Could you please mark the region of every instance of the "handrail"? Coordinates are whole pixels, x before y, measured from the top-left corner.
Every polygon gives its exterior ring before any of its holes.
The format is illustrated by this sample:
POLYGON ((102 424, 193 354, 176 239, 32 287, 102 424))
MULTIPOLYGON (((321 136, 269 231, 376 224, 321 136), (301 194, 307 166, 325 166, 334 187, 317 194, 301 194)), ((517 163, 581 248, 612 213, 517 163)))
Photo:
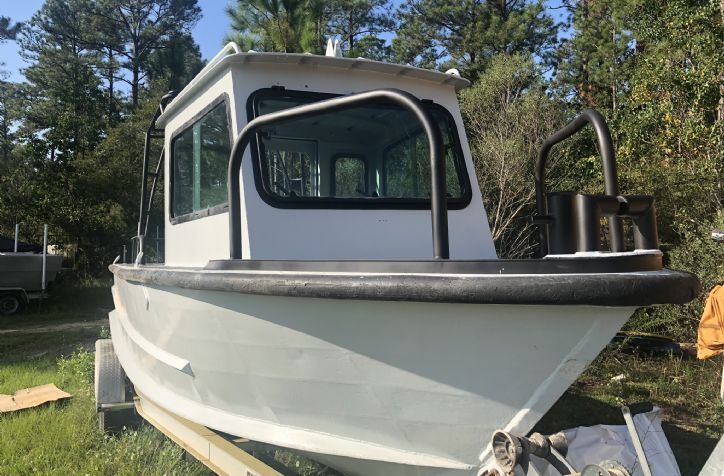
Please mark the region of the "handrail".
POLYGON ((337 111, 382 100, 394 103, 412 112, 421 123, 428 139, 430 147, 431 181, 431 211, 433 242, 433 258, 438 259, 449 259, 449 246, 444 149, 441 131, 417 98, 409 93, 395 89, 378 89, 330 99, 266 114, 258 117, 247 123, 238 136, 232 149, 228 169, 229 230, 230 236, 230 259, 241 259, 240 170, 244 152, 248 146, 253 134, 263 127, 275 123, 312 116, 322 113, 337 111))
POLYGON ((176 91, 170 91, 162 97, 158 106, 146 131, 144 145, 144 151, 142 168, 141 187, 141 195, 139 209, 139 218, 137 226, 137 236, 139 243, 139 252, 144 252, 144 237, 147 231, 148 225, 148 217, 150 213, 153 197, 156 189, 156 185, 161 169, 161 165, 164 158, 164 153, 163 148, 156 168, 147 207, 145 206, 148 187, 148 175, 149 159, 151 148, 151 139, 156 138, 163 137, 164 131, 156 129, 156 122, 163 112, 165 108, 176 95, 176 91))
MULTIPOLYGON (((543 142, 536 161, 535 174, 536 202, 538 217, 543 218, 547 213, 545 181, 545 171, 546 161, 551 148, 584 128, 587 124, 591 124, 596 133, 599 146, 604 175, 605 193, 612 196, 618 196, 618 182, 614 149, 611 135, 604 118, 600 113, 592 109, 587 109, 582 112, 567 125, 553 134, 543 142)), ((623 228, 619 217, 609 217, 609 224, 611 251, 617 252, 624 250, 623 228)), ((541 256, 547 254, 547 236, 545 224, 540 223, 539 228, 539 240, 541 256)))

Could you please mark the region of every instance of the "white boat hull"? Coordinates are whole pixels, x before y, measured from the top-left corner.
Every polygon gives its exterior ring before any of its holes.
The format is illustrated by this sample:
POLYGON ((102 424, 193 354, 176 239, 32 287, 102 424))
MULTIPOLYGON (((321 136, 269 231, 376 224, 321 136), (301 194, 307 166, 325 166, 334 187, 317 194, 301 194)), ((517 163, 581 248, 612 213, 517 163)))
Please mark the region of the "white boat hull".
POLYGON ((111 330, 117 355, 131 381, 146 397, 184 418, 230 434, 307 452, 351 475, 475 474, 493 431, 500 428, 524 435, 564 392, 632 314, 634 307, 619 307, 458 304, 349 300, 264 296, 138 284, 115 277, 114 295, 116 310, 111 313, 111 330))

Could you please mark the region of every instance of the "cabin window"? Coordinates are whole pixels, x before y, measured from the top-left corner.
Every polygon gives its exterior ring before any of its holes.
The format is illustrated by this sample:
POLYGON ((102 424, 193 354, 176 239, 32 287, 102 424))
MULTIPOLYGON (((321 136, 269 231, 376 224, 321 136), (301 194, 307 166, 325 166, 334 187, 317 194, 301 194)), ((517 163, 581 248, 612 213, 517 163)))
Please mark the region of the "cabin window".
POLYGON ((319 194, 318 156, 315 141, 294 140, 274 138, 266 141, 267 179, 273 193, 279 196, 290 197, 313 197, 319 194))
POLYGON ((172 144, 172 175, 171 179, 172 193, 172 217, 197 217, 209 215, 210 211, 222 207, 227 201, 227 169, 230 153, 230 137, 226 105, 223 101, 214 106, 193 124, 174 137, 172 144))
MULTIPOLYGON (((399 143, 388 148, 384 153, 383 159, 384 165, 384 175, 383 188, 385 196, 394 197, 406 197, 425 198, 430 196, 431 190, 431 176, 429 160, 429 148, 426 136, 421 133, 414 137, 403 140, 399 143)), ((455 163, 455 158, 453 146, 449 141, 451 133, 445 133, 444 124, 441 124, 443 132, 446 167, 446 188, 448 197, 460 197, 463 192, 455 163)))
MULTIPOLYGON (((252 147, 254 170, 259 192, 266 202, 276 207, 349 208, 430 208, 431 179, 428 142, 419 122, 408 110, 387 103, 379 103, 287 121, 262 128, 256 138, 256 147, 252 147)), ((470 202, 471 190, 463 156, 453 118, 446 109, 433 103, 424 103, 440 128, 444 140, 447 180, 448 208, 453 209, 464 208, 470 202)), ((249 101, 249 118, 333 97, 327 94, 291 91, 273 87, 253 93, 249 101)))
POLYGON ((367 197, 367 167, 365 159, 359 156, 352 156, 340 155, 335 158, 333 163, 334 175, 332 182, 333 190, 333 196, 338 197, 367 197))

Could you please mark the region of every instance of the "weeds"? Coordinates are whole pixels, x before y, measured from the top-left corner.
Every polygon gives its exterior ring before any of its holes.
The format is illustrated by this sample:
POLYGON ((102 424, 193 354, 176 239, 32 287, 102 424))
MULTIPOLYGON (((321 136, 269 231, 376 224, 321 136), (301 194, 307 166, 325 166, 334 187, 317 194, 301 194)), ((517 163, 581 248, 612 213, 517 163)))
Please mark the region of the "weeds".
POLYGON ((71 356, 58 358, 57 363, 57 371, 62 381, 67 382, 77 381, 89 385, 93 384, 95 358, 95 354, 80 345, 71 356))
POLYGON ((683 475, 698 474, 724 429, 724 405, 718 396, 722 367, 721 360, 700 361, 684 356, 665 355, 659 357, 627 354, 620 352, 615 346, 610 346, 597 358, 539 423, 535 429, 544 433, 549 433, 572 427, 602 424, 623 424, 620 406, 644 402, 650 402, 662 409, 663 426, 683 475))
POLYGON ((19 389, 53 382, 74 396, 68 401, 53 403, 40 407, 7 414, 0 414, 0 475, 44 474, 115 475, 213 475, 202 463, 185 461, 182 449, 153 428, 147 427, 126 431, 119 436, 108 436, 98 429, 93 390, 94 353, 88 349, 97 336, 96 331, 55 334, 4 336, 0 350, 5 349, 5 358, 0 351, 0 393, 12 393, 19 389), (38 352, 38 345, 44 346, 43 355, 27 360, 27 354, 38 352), (68 348, 68 341, 72 341, 72 349, 66 356, 62 355, 68 348))

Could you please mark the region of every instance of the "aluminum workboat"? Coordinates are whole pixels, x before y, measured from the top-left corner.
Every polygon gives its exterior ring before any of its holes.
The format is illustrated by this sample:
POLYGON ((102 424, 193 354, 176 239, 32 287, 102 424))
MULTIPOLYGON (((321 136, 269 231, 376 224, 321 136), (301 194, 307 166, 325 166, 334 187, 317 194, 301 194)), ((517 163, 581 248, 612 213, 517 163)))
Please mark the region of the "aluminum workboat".
POLYGON ((115 310, 109 315, 113 345, 122 367, 140 396, 179 416, 218 431, 298 451, 350 475, 475 475, 490 453, 488 442, 494 429, 526 434, 604 347, 639 306, 691 301, 699 287, 694 275, 662 268, 652 197, 619 195, 611 138, 601 116, 588 110, 543 145, 536 174, 541 258, 505 261, 496 256, 455 93, 469 84, 455 71, 443 73, 369 60, 309 55, 241 52, 232 43, 216 56, 181 93, 165 97, 148 131, 140 217, 133 264, 113 263, 115 310), (605 195, 545 191, 545 163, 550 147, 589 124, 596 129, 606 177, 605 195), (152 264, 144 242, 158 178, 164 181, 165 262, 152 264), (163 136, 164 150, 156 168, 150 162, 151 141, 163 136), (607 218, 610 250, 601 249, 601 218, 607 218), (631 220, 632 246, 626 251, 622 220, 631 220))

